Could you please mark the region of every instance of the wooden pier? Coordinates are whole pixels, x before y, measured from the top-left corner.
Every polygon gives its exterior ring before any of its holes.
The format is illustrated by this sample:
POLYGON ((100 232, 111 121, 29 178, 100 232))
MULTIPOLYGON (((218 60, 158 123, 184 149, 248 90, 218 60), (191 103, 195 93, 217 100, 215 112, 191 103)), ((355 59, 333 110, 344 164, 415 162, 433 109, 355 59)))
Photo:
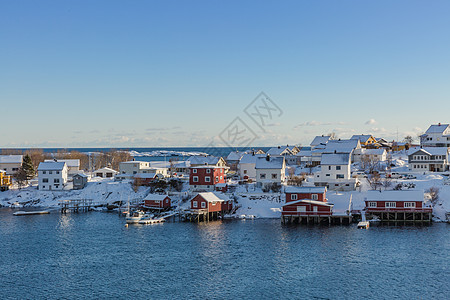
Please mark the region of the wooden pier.
POLYGON ((323 215, 325 216, 319 215, 315 216, 311 215, 282 215, 281 219, 283 224, 296 224, 311 225, 315 224, 334 225, 350 225, 352 222, 352 215, 323 215))
POLYGON ((370 215, 374 216, 382 222, 398 222, 403 223, 401 222, 410 223, 428 223, 432 222, 432 213, 427 211, 423 212, 424 211, 414 212, 393 212, 383 211, 381 212, 371 212, 370 215))
POLYGON ((59 204, 61 207, 61 213, 66 213, 71 211, 76 213, 81 212, 86 212, 91 210, 95 207, 97 207, 101 205, 97 203, 94 203, 92 199, 69 199, 67 200, 60 200, 59 204))

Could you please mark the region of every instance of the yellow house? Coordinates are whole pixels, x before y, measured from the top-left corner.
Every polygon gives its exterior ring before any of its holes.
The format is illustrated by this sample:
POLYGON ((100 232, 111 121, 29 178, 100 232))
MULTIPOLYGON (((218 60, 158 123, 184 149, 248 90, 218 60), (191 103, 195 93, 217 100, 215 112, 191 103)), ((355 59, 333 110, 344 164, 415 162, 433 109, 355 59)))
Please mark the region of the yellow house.
POLYGON ((374 144, 377 142, 375 138, 371 135, 354 135, 350 138, 353 139, 358 139, 360 142, 362 147, 366 147, 370 145, 374 144))
POLYGON ((0 190, 3 191, 8 190, 12 183, 11 182, 11 176, 7 175, 6 176, 6 172, 2 170, 0 170, 0 190))

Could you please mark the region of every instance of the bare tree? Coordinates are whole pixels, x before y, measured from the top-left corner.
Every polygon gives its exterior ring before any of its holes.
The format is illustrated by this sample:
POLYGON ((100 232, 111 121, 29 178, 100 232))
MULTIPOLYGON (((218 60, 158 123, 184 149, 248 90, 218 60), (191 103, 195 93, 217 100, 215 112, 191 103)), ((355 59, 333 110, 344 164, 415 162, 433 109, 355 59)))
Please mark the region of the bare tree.
POLYGON ((371 174, 379 169, 379 161, 375 156, 371 155, 362 155, 361 160, 361 168, 365 170, 367 173, 371 174))
POLYGON ((392 178, 389 176, 387 175, 383 178, 382 183, 382 184, 386 191, 389 187, 393 186, 392 185, 392 178))
POLYGON ((431 198, 431 202, 433 205, 437 205, 436 204, 439 199, 439 188, 432 186, 434 187, 430 187, 428 190, 424 191, 429 194, 431 198))
POLYGON ((382 185, 381 178, 378 172, 373 172, 368 175, 367 180, 369 184, 373 190, 376 190, 382 185))

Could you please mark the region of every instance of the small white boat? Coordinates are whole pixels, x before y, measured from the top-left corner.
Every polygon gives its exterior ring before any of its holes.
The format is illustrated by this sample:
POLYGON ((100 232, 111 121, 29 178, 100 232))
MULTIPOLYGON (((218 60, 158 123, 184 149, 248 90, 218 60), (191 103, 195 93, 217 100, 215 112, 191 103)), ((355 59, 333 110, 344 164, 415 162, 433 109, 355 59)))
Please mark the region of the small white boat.
POLYGON ((48 214, 51 212, 47 211, 20 211, 13 213, 14 216, 18 216, 33 215, 48 214))
POLYGON ((138 222, 140 224, 150 224, 161 223, 165 222, 165 219, 164 218, 160 218, 156 219, 149 218, 147 219, 143 219, 138 222))
POLYGON ((256 216, 254 215, 247 215, 243 214, 245 215, 240 215, 239 218, 242 219, 246 220, 249 219, 256 219, 256 216))
POLYGON ((145 219, 149 219, 150 217, 149 215, 142 211, 136 211, 131 214, 132 215, 127 215, 126 219, 126 223, 129 224, 135 224, 140 223, 138 222, 145 219))
POLYGON ((368 229, 370 225, 370 223, 366 221, 362 221, 358 223, 357 226, 358 229, 368 229))

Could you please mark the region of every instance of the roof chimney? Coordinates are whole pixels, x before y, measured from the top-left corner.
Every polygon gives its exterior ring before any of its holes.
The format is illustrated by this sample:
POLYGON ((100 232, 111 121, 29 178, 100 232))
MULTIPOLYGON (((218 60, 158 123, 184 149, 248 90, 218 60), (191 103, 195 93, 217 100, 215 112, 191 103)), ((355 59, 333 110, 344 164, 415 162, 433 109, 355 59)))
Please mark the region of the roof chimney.
POLYGON ((279 149, 282 147, 278 146, 278 150, 279 149))
POLYGON ((438 123, 438 126, 441 126, 441 123, 438 123))
POLYGON ((266 159, 268 161, 270 161, 270 154, 267 154, 266 159))

